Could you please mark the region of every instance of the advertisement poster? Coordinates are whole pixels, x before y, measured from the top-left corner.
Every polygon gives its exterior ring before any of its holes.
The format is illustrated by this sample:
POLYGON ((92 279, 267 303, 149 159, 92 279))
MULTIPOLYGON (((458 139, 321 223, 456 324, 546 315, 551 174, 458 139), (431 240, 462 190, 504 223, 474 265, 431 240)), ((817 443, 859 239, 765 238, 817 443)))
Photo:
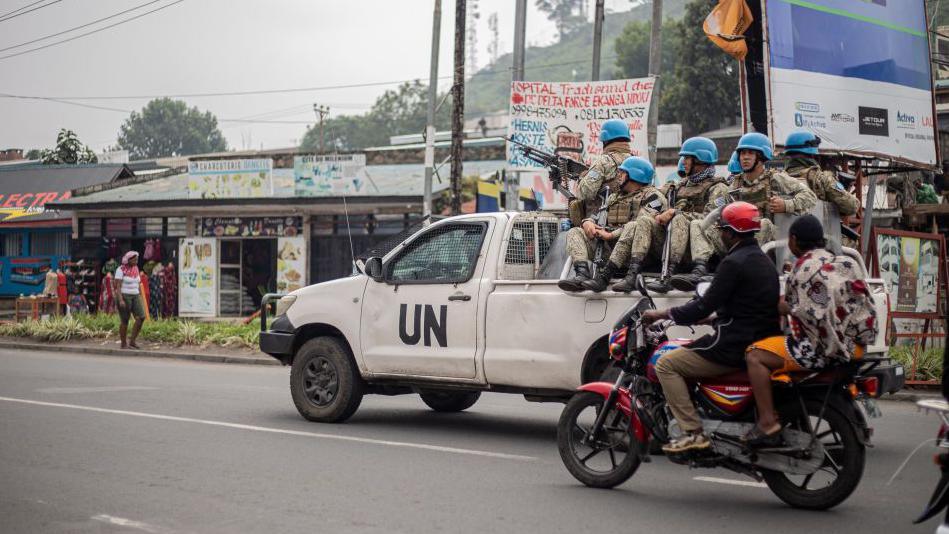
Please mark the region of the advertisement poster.
POLYGON ((930 167, 937 166, 935 122, 933 112, 929 45, 923 0, 878 0, 872 1, 844 0, 766 0, 766 7, 770 66, 769 71, 773 138, 779 146, 791 131, 807 129, 822 138, 821 150, 855 152, 930 167))
POLYGON ((891 311, 919 315, 930 315, 938 313, 940 268, 942 253, 942 241, 940 236, 933 235, 930 239, 926 234, 910 234, 906 232, 877 230, 875 236, 875 246, 874 257, 878 274, 886 283, 891 307, 891 311))
POLYGON ((360 175, 366 164, 365 154, 355 154, 351 155, 301 156, 294 157, 294 187, 296 196, 326 196, 355 195, 365 193, 365 178, 360 175))
POLYGON ((179 315, 184 316, 216 316, 217 282, 215 274, 217 269, 217 241, 212 238, 182 238, 179 242, 179 315))
POLYGON ((305 272, 306 264, 304 252, 306 248, 304 237, 287 237, 278 239, 277 246, 277 293, 288 293, 306 286, 306 277, 305 272))
POLYGON ((272 159, 248 159, 246 160, 229 160, 193 161, 189 163, 188 197, 203 199, 236 198, 255 198, 271 196, 275 193, 272 175, 272 159))
POLYGON ((201 218, 200 232, 203 237, 261 237, 268 236, 279 237, 283 236, 290 237, 302 235, 302 216, 290 216, 286 217, 223 217, 201 218))
MULTIPOLYGON (((634 155, 647 156, 646 126, 654 83, 654 78, 633 79, 592 82, 556 82, 514 81, 511 85, 510 118, 508 136, 521 143, 549 152, 570 155, 587 163, 603 149, 598 135, 603 122, 610 119, 621 119, 629 124, 631 135, 631 150, 634 155)), ((537 167, 535 163, 524 157, 514 144, 509 142, 506 147, 508 164, 510 168, 537 167)))

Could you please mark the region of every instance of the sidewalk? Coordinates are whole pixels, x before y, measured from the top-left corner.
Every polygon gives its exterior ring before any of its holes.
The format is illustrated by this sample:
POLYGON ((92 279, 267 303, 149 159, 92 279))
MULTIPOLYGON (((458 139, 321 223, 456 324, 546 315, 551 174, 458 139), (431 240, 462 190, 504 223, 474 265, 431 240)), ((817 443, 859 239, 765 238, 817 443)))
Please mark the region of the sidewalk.
MULTIPOLYGON (((8 349, 79 353, 88 354, 131 357, 149 357, 232 364, 259 365, 281 365, 279 361, 262 353, 241 355, 230 353, 218 352, 200 347, 189 347, 185 348, 171 347, 165 347, 155 344, 140 342, 142 349, 134 350, 108 346, 98 343, 91 344, 63 343, 44 343, 27 340, 20 340, 8 338, 0 338, 0 350, 8 349)), ((223 346, 218 351, 227 350, 223 346)))

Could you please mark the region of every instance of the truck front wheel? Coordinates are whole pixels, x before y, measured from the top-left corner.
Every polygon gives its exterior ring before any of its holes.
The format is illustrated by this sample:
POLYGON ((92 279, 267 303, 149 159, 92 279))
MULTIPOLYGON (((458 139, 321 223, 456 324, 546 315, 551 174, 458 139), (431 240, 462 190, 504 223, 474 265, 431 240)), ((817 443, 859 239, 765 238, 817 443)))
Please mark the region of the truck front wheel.
POLYGON ((331 337, 319 337, 308 341, 299 348, 291 368, 290 381, 291 396, 298 411, 305 419, 318 422, 335 423, 343 422, 354 414, 361 402, 365 390, 365 386, 348 348, 341 340, 331 337))
POLYGON ((469 392, 435 391, 433 390, 424 390, 419 393, 422 401, 433 410, 439 412, 459 412, 471 407, 476 403, 482 393, 478 391, 469 392))

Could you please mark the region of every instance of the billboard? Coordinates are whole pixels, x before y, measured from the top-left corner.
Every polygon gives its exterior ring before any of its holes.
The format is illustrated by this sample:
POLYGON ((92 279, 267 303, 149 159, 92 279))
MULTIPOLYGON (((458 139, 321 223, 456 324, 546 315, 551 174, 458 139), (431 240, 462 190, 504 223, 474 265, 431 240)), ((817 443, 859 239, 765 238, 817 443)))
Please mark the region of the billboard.
POLYGON ((935 167, 938 163, 927 25, 923 0, 763 0, 766 7, 771 135, 779 146, 791 131, 802 129, 809 130, 822 138, 821 150, 831 152, 844 151, 864 154, 926 167, 935 167))
POLYGON ((366 194, 367 190, 365 177, 363 172, 366 165, 366 154, 346 154, 348 155, 300 156, 294 156, 294 188, 296 196, 332 196, 366 194))
POLYGON ((236 159, 226 160, 190 161, 188 169, 188 198, 209 199, 236 198, 253 198, 273 196, 274 190, 272 175, 273 163, 271 159, 236 159))
MULTIPOLYGON (((588 163, 596 155, 602 152, 599 133, 602 123, 610 119, 622 119, 628 123, 631 131, 631 150, 634 155, 648 157, 646 128, 655 78, 647 78, 591 82, 560 82, 514 81, 511 86, 510 115, 508 136, 520 142, 545 151, 571 155, 588 163)), ((536 163, 525 157, 508 142, 507 153, 508 166, 512 168, 537 167, 536 163)))

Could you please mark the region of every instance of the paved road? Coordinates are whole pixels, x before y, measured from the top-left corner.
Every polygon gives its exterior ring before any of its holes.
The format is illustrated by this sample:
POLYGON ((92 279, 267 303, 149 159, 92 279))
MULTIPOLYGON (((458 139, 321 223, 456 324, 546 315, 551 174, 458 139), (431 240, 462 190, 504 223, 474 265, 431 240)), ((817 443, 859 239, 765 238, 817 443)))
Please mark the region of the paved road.
POLYGON ((320 425, 301 420, 288 397, 288 369, 4 350, 0 355, 0 532, 139 532, 162 533, 193 532, 369 532, 679 532, 934 532, 935 524, 913 527, 911 523, 937 480, 928 446, 917 454, 890 486, 886 483, 908 453, 935 433, 936 417, 921 414, 909 403, 884 403, 885 418, 876 421, 876 447, 870 451, 864 481, 854 497, 833 511, 820 514, 789 509, 770 493, 727 471, 691 470, 659 460, 643 466, 633 479, 613 491, 581 487, 562 467, 555 446, 555 426, 561 405, 527 403, 517 396, 485 395, 469 413, 437 414, 427 410, 416 396, 367 397, 357 415, 346 425, 320 425))

